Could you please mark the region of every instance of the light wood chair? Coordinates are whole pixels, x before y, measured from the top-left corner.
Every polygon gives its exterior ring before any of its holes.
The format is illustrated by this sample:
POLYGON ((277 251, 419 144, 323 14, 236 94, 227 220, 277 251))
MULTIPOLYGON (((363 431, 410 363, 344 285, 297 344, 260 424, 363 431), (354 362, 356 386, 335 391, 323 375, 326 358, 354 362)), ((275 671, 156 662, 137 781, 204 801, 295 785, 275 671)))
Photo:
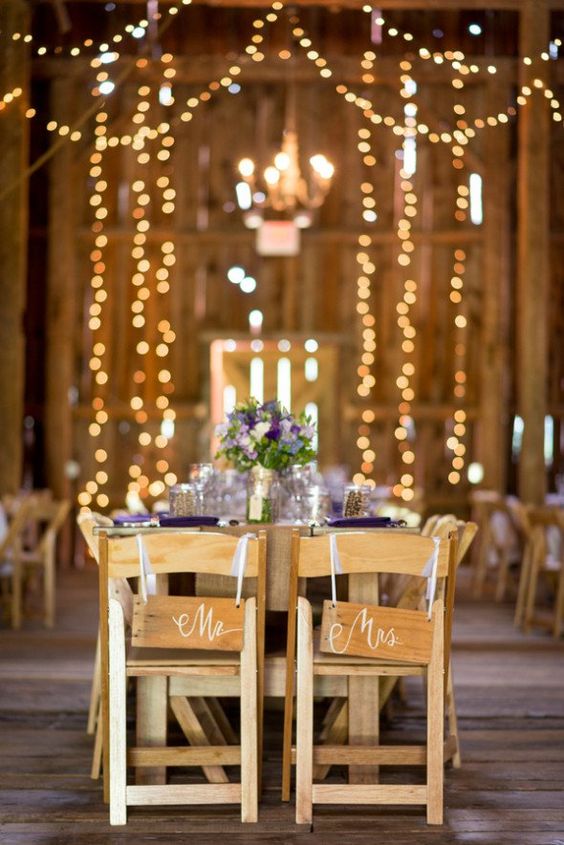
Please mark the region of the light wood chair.
MULTIPOLYGON (((447 583, 445 617, 445 671, 446 675, 445 694, 445 705, 447 716, 447 730, 444 746, 444 763, 451 761, 454 768, 461 768, 461 755, 453 678, 450 656, 456 580, 456 571, 466 556, 478 529, 476 523, 459 520, 452 514, 437 514, 427 519, 421 536, 438 536, 446 539, 455 532, 458 538, 453 578, 450 574, 447 583)), ((392 605, 405 609, 421 609, 424 599, 425 585, 421 579, 408 576, 396 576, 386 585, 387 599, 392 605)), ((341 744, 346 741, 348 734, 348 717, 346 696, 334 699, 326 714, 320 740, 332 744, 341 744)), ((402 677, 385 676, 380 678, 379 691, 379 705, 381 711, 387 706, 394 689, 399 688, 401 700, 405 700, 402 677)), ((314 776, 321 781, 329 774, 330 766, 315 765, 314 776)), ((282 799, 289 800, 289 785, 282 799)))
MULTIPOLYGON (((95 736, 91 768, 91 778, 96 780, 100 777, 102 761, 102 731, 101 708, 101 657, 100 630, 98 627, 87 722, 87 734, 95 736)), ((88 549, 97 565, 99 564, 99 545, 98 538, 94 531, 94 527, 110 527, 114 524, 110 518, 98 513, 90 511, 85 511, 78 514, 77 519, 77 524, 88 549)))
POLYGON ((43 577, 44 609, 44 625, 50 628, 54 626, 55 613, 56 542, 58 533, 67 517, 70 507, 70 502, 66 501, 57 502, 52 499, 48 491, 37 494, 32 494, 12 502, 12 517, 7 534, 0 546, 0 575, 11 580, 11 623, 13 628, 17 629, 21 627, 23 613, 24 597, 23 584, 26 576, 39 569, 43 577))
POLYGON ((471 495, 473 520, 479 525, 480 539, 475 551, 474 562, 473 594, 477 598, 481 597, 489 574, 493 574, 496 578, 495 601, 503 601, 507 591, 511 566, 521 564, 525 542, 525 534, 523 520, 523 507, 515 497, 504 497, 493 491, 476 491, 471 495))
POLYGON ((57 537, 69 513, 71 504, 68 500, 56 501, 44 496, 40 496, 34 499, 28 518, 33 524, 34 541, 32 545, 23 548, 20 555, 21 567, 26 570, 38 569, 42 570, 44 595, 44 625, 51 629, 55 623, 56 592, 55 588, 56 568, 56 545, 57 537))
POLYGON ((23 564, 22 559, 24 535, 35 505, 35 500, 31 497, 26 497, 14 504, 10 512, 11 518, 7 526, 6 532, 0 542, 0 581, 4 602, 9 608, 10 623, 13 629, 21 628, 23 596, 23 564))
POLYGON ((558 639, 561 635, 564 624, 564 513, 561 509, 548 507, 531 508, 526 509, 527 540, 519 586, 515 618, 516 624, 522 625, 525 633, 529 633, 532 627, 537 626, 551 629, 554 637, 558 639), (552 594, 552 609, 544 612, 539 605, 539 585, 541 581, 545 583, 552 594))
POLYGON ((288 659, 283 756, 283 778, 288 788, 292 756, 291 741, 293 702, 294 656, 297 611, 296 709, 296 823, 311 824, 313 803, 426 804, 428 823, 441 824, 443 815, 444 623, 445 580, 454 557, 454 541, 402 534, 357 532, 348 534, 300 539, 298 553, 291 563, 291 598, 288 625, 288 659), (383 746, 377 744, 378 686, 370 700, 366 681, 387 676, 419 675, 427 676, 427 746, 383 746), (316 691, 315 679, 333 676, 348 683, 349 700, 354 686, 361 699, 360 712, 349 712, 349 746, 313 745, 313 698, 316 691), (427 777, 424 785, 394 786, 363 782, 339 786, 313 783, 314 764, 349 766, 349 781, 354 767, 366 767, 376 775, 378 765, 427 765, 427 777), (433 568, 437 579, 437 588, 429 619, 426 612, 378 606, 378 574, 415 575, 425 583, 433 568), (314 640, 311 606, 306 598, 298 597, 298 578, 326 577, 330 572, 336 542, 341 571, 348 576, 349 597, 355 604, 325 602, 320 640, 314 640), (373 721, 375 735, 371 738, 351 724, 366 715, 373 721), (335 654, 329 654, 332 641, 335 654), (348 645, 344 654, 343 639, 348 645))
MULTIPOLYGON (((104 773, 109 772, 110 824, 126 824, 127 806, 165 804, 218 804, 240 803, 242 822, 256 822, 258 813, 259 758, 262 742, 262 691, 260 665, 264 637, 265 535, 241 539, 219 533, 156 532, 142 536, 142 552, 158 579, 173 573, 206 573, 234 577, 232 599, 197 596, 142 595, 145 579, 134 537, 100 537, 100 592, 103 620, 108 613, 108 625, 101 625, 102 691, 103 718, 109 767, 104 761, 104 773), (199 737, 199 746, 166 747, 166 717, 163 733, 145 747, 126 748, 126 678, 162 680, 165 714, 167 697, 174 715, 193 746, 199 737), (241 735, 238 745, 211 744, 191 703, 193 696, 230 695, 240 697, 241 735), (202 766, 211 784, 127 783, 127 765, 143 769, 176 766, 202 766), (236 604, 236 583, 243 583, 257 585, 251 596, 236 604), (233 571, 240 541, 247 544, 245 571, 233 571), (141 594, 123 593, 122 581, 139 575, 141 594), (230 783, 222 766, 240 765, 241 782, 230 783), (129 615, 132 623, 131 646, 126 650, 125 619, 129 615), (113 593, 113 582, 121 586, 118 596, 113 593)), ((145 709, 143 719, 150 722, 151 712, 145 709)))

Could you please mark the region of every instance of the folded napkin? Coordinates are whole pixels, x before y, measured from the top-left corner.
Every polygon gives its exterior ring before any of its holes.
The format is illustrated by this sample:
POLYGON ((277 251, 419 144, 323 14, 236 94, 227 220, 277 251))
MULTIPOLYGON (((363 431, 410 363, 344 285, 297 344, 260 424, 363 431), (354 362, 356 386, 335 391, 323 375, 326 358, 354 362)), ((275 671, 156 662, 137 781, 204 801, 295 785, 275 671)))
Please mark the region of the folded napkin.
POLYGON ((113 519, 114 525, 120 526, 125 524, 129 525, 130 524, 147 523, 154 520, 156 524, 156 518, 150 514, 118 514, 113 519))
POLYGON ((327 519, 327 526, 337 528, 356 527, 391 527, 398 524, 392 521, 390 517, 376 516, 369 516, 365 517, 340 517, 327 519))
POLYGON ((210 526, 216 526, 219 522, 219 517, 215 516, 202 515, 186 516, 172 516, 160 515, 160 527, 187 527, 210 526))

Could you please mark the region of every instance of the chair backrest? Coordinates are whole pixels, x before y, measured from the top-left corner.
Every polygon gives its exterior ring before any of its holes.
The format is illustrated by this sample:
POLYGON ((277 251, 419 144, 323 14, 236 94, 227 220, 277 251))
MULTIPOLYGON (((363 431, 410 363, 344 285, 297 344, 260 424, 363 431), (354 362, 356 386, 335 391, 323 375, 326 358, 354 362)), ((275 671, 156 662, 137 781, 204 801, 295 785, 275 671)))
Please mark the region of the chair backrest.
MULTIPOLYGON (((339 574, 357 576, 388 574, 418 577, 422 579, 437 579, 439 586, 437 597, 442 596, 453 552, 453 542, 449 536, 445 538, 432 538, 392 532, 355 532, 300 539, 297 560, 292 568, 294 582, 291 586, 291 596, 297 593, 297 578, 325 577, 335 570, 335 557, 338 561, 339 574)), ((433 628, 427 624, 432 615, 418 610, 393 607, 374 607, 378 602, 378 590, 369 588, 360 601, 338 602, 335 595, 324 603, 321 636, 321 649, 329 653, 365 657, 374 656, 426 663, 430 659, 433 628)), ((294 640, 293 614, 289 616, 289 639, 294 640)))
MULTIPOLYGON (((158 529, 142 534, 142 543, 150 562, 154 574, 191 573, 202 573, 226 576, 237 576, 234 566, 234 558, 241 538, 226 534, 209 532, 171 531, 158 529)), ((138 576, 140 571, 139 558, 139 547, 135 536, 111 537, 107 567, 108 578, 128 578, 138 576)), ((259 577, 261 566, 264 566, 264 553, 265 539, 261 532, 261 537, 252 536, 247 538, 247 559, 244 577, 259 577)), ((107 538, 103 530, 99 539, 107 538)))
POLYGON ((114 523, 112 519, 96 512, 89 511, 79 512, 76 520, 79 528, 89 550, 97 564, 99 563, 99 539, 98 535, 94 533, 94 528, 112 527, 114 523))
POLYGON ((18 507, 12 510, 12 517, 8 524, 8 529, 0 541, 0 560, 10 556, 17 552, 21 546, 22 540, 22 535, 25 530, 35 506, 35 500, 31 496, 22 499, 18 504, 18 507))
MULTIPOLYGON (((334 535, 340 561, 342 574, 383 573, 418 576, 423 577, 428 574, 426 568, 435 548, 434 538, 397 532, 390 529, 389 532, 350 532, 334 535)), ((331 574, 331 558, 330 535, 300 538, 297 577, 304 578, 325 576, 331 574)), ((440 539, 437 566, 437 578, 447 577, 449 562, 449 541, 440 539)))
POLYGON ((562 562, 564 552, 564 511, 558 507, 541 506, 539 507, 527 507, 526 512, 527 523, 529 532, 528 541, 533 551, 540 559, 551 558, 555 564, 558 557, 562 562))
POLYGON ((256 588, 258 625, 262 637, 264 630, 264 616, 266 537, 265 532, 240 538, 219 533, 166 531, 159 528, 156 532, 108 539, 108 535, 101 531, 99 550, 101 587, 120 600, 131 620, 133 645, 141 647, 207 649, 226 651, 241 651, 242 641, 244 600, 235 601, 239 583, 248 578, 258 579, 256 588), (233 598, 158 595, 136 594, 123 593, 123 579, 138 576, 142 588, 148 573, 160 576, 183 573, 202 573, 233 577, 233 598))
POLYGON ((34 550, 39 555, 44 554, 49 544, 54 541, 66 518, 70 510, 71 504, 69 500, 56 501, 45 496, 41 496, 35 499, 28 518, 35 523, 38 529, 38 541, 34 550))

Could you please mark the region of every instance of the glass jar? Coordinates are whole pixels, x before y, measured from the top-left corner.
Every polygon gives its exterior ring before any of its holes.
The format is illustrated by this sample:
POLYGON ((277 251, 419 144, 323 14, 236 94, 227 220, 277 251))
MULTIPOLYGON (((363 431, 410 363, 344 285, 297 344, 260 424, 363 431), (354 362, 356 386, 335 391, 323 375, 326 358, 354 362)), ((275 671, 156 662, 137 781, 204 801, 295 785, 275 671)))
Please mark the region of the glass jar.
POLYGON ((370 487, 363 485, 356 485, 352 484, 345 487, 343 501, 343 517, 347 518, 368 516, 369 506, 369 501, 370 487))
POLYGON ((189 483, 180 483, 172 486, 169 490, 169 512, 171 516, 188 516, 201 515, 204 513, 202 492, 196 485, 189 483))
POLYGON ((279 496, 279 482, 277 472, 260 466, 255 466, 249 472, 247 484, 247 508, 246 515, 248 523, 271 523, 276 522, 278 518, 279 496))

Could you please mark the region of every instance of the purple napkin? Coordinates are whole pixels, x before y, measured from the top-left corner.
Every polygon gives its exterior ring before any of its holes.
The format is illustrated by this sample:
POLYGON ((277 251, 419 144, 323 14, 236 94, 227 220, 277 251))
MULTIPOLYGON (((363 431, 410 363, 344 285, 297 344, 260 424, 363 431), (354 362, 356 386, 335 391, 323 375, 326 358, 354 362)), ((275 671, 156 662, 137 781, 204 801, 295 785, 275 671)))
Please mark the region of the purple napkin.
POLYGON ((160 527, 186 527, 209 526, 216 526, 219 522, 219 517, 205 515, 183 516, 166 516, 164 515, 160 517, 160 527))
POLYGON ((327 526, 336 528, 357 527, 363 527, 367 528, 372 527, 390 527, 396 524, 392 522, 391 517, 375 516, 370 516, 366 517, 340 517, 327 519, 327 526))
POLYGON ((114 524, 118 526, 125 524, 141 523, 145 523, 149 522, 156 517, 150 514, 121 514, 114 517, 113 520, 114 524))

